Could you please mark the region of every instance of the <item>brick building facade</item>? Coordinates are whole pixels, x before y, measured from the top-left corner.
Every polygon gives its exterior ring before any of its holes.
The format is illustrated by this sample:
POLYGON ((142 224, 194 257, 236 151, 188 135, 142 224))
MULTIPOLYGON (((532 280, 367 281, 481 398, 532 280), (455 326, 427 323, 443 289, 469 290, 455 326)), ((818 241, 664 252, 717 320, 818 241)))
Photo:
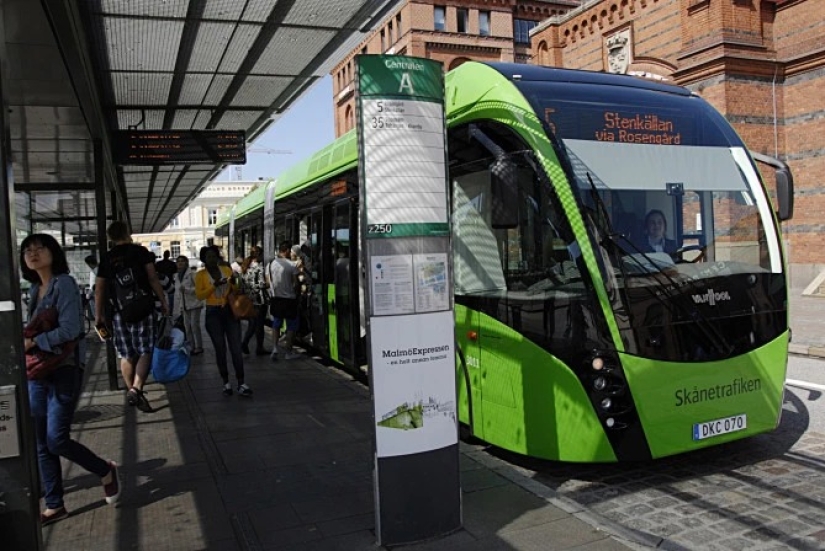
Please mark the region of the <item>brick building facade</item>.
POLYGON ((825 0, 592 0, 565 14, 549 18, 531 31, 533 63, 571 68, 628 73, 684 85, 713 104, 731 123, 751 149, 783 159, 791 166, 795 178, 796 196, 794 219, 782 223, 794 287, 805 286, 825 265, 825 247, 821 246, 825 209, 825 97, 821 91, 825 83, 825 0))
POLYGON ((408 0, 332 71, 336 136, 354 127, 354 56, 360 53, 390 53, 438 59, 448 70, 469 59, 484 61, 512 61, 580 69, 627 73, 684 85, 710 102, 730 121, 750 149, 783 159, 791 166, 795 178, 796 198, 794 218, 782 224, 794 287, 805 286, 825 267, 825 247, 819 246, 825 219, 825 94, 820 92, 825 82, 825 0, 529 0, 408 0))
POLYGON ((578 0, 407 0, 395 12, 384 20, 383 24, 332 70, 335 111, 335 129, 337 137, 354 127, 355 114, 354 91, 355 56, 360 53, 378 54, 385 53, 413 56, 438 60, 449 70, 470 59, 480 61, 529 62, 532 56, 529 31, 540 22, 562 14, 578 6, 578 0))

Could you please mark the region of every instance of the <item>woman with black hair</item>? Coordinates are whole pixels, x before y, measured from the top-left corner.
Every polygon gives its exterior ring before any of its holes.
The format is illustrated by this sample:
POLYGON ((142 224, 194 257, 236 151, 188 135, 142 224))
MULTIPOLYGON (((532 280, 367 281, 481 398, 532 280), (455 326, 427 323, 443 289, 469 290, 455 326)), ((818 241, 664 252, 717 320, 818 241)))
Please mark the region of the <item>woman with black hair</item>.
POLYGON ((195 293, 197 298, 206 302, 205 327, 215 350, 215 358, 224 384, 222 392, 226 396, 231 396, 234 392, 229 380, 226 352, 228 347, 231 356, 237 381, 237 391, 240 396, 248 397, 252 395, 252 389, 245 383, 245 379, 241 338, 241 324, 233 315, 227 301, 229 293, 237 289, 233 281, 233 270, 222 262, 220 251, 215 245, 201 248, 199 256, 205 267, 195 274, 195 293))
POLYGON ((24 239, 20 248, 20 264, 23 278, 32 283, 29 300, 29 324, 24 342, 28 368, 31 358, 44 353, 64 356, 62 363, 52 370, 40 373, 27 369, 30 407, 35 426, 38 463, 46 508, 40 515, 43 526, 69 516, 62 499, 64 494, 60 456, 68 459, 101 478, 106 502, 113 505, 118 499, 120 492, 117 467, 113 461, 106 461, 70 437, 70 427, 83 376, 77 342, 82 336, 82 305, 77 283, 69 274, 69 268, 64 251, 52 236, 45 234, 33 234, 24 239), (54 310, 55 324, 49 328, 35 320, 46 319, 50 309, 54 310), (74 353, 62 354, 68 348, 74 353))
POLYGON ((242 339, 242 350, 244 354, 250 354, 249 344, 253 336, 256 338, 256 356, 268 356, 271 351, 264 348, 265 328, 267 323, 268 305, 268 290, 265 278, 264 268, 263 249, 256 245, 251 247, 250 256, 245 259, 241 266, 244 292, 249 296, 256 308, 257 316, 248 320, 247 330, 242 339))

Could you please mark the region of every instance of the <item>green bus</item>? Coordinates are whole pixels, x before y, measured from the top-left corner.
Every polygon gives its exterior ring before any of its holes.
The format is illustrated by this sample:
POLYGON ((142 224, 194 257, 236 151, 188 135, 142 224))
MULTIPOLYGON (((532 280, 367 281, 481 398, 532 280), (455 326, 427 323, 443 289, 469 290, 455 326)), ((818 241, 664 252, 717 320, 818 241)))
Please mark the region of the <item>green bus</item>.
MULTIPOLYGON (((455 308, 459 417, 464 433, 523 455, 572 462, 607 462, 650 459, 686 452, 773 430, 780 420, 789 341, 787 279, 779 222, 793 215, 793 181, 785 163, 750 152, 722 115, 688 89, 627 76, 524 65, 468 62, 445 75, 455 308), (754 158, 775 176, 773 205, 754 158)), ((302 299, 303 337, 316 351, 355 371, 366 362, 363 271, 359 261, 358 146, 352 131, 269 183, 254 206, 246 203, 218 228, 233 243, 250 244, 253 230, 270 256, 282 240, 303 245, 312 269, 312 293, 302 299)))

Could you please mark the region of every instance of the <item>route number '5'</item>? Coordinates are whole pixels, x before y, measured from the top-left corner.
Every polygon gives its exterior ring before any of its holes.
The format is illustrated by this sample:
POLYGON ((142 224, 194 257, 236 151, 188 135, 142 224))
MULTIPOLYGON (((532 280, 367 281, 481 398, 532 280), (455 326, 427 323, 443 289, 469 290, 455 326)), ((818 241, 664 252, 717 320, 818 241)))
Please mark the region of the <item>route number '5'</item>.
POLYGON ((392 231, 392 224, 373 224, 368 226, 368 233, 377 234, 390 234, 392 231))
MULTIPOLYGON (((372 117, 371 124, 372 128, 384 128, 384 120, 383 116, 372 117)), ((376 104, 378 113, 383 113, 383 102, 379 100, 376 104)))

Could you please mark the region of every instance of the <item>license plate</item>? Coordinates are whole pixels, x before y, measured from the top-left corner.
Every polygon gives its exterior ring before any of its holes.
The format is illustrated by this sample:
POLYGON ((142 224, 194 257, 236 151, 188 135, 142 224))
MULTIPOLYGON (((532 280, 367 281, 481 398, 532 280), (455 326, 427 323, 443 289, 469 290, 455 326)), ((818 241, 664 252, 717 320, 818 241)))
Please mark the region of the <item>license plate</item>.
POLYGON ((740 414, 735 416, 694 424, 693 429, 693 440, 701 440, 743 430, 747 428, 747 421, 746 414, 740 414))

